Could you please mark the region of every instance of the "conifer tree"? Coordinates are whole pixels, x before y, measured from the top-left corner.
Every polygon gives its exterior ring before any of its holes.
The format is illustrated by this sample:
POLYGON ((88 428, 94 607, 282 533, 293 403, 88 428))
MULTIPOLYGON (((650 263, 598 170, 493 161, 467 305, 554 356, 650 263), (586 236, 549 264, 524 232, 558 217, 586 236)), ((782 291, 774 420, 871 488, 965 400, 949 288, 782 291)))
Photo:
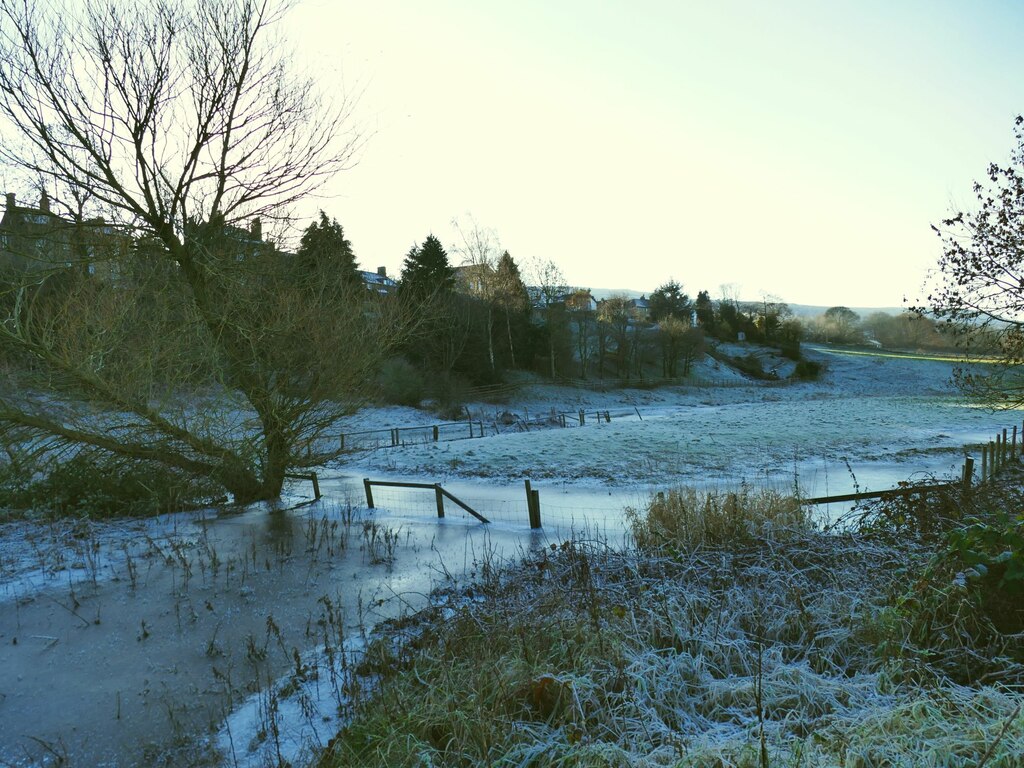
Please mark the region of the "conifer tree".
POLYGON ((296 265, 300 273, 317 274, 336 274, 339 286, 356 289, 361 283, 358 267, 350 241, 345 237, 342 225, 335 219, 329 219, 326 213, 321 210, 319 220, 310 224, 303 233, 296 257, 296 265))
POLYGON ((424 301, 436 296, 450 294, 455 288, 455 272, 450 263, 446 252, 438 239, 432 234, 426 237, 421 247, 414 245, 406 256, 400 278, 399 295, 406 299, 417 301, 424 301))
POLYGON ((530 304, 529 296, 517 265, 506 249, 499 260, 495 275, 496 288, 495 293, 495 302, 505 316, 506 331, 512 368, 516 367, 515 347, 513 329, 516 317, 524 320, 528 319, 530 304))

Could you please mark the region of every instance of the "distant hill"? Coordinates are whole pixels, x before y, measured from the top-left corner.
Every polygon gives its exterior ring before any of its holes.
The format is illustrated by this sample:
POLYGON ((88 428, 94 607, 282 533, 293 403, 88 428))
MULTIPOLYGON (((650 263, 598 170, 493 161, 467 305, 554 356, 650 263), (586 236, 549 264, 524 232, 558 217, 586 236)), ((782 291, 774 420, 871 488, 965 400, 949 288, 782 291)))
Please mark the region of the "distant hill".
MULTIPOLYGON (((852 307, 847 307, 857 313, 863 319, 874 313, 881 312, 893 315, 899 315, 908 310, 907 306, 896 307, 852 307)), ((821 315, 831 307, 829 306, 821 306, 794 304, 788 305, 796 317, 809 318, 821 315)))
MULTIPOLYGON (((651 291, 642 291, 627 289, 594 288, 590 290, 595 300, 600 301, 614 295, 624 295, 629 298, 637 298, 650 295, 651 291)), ((823 314, 833 305, 805 305, 792 303, 788 305, 795 315, 800 318, 812 318, 823 314)), ((858 314, 863 319, 874 313, 879 312, 895 315, 901 314, 907 310, 907 306, 893 307, 852 307, 848 307, 858 314)), ((741 300, 742 304, 758 302, 741 300)))
POLYGON ((647 292, 628 289, 617 289, 595 288, 591 290, 591 294, 596 301, 602 301, 613 295, 623 295, 629 298, 638 298, 642 296, 647 296, 652 292, 648 291, 647 292))

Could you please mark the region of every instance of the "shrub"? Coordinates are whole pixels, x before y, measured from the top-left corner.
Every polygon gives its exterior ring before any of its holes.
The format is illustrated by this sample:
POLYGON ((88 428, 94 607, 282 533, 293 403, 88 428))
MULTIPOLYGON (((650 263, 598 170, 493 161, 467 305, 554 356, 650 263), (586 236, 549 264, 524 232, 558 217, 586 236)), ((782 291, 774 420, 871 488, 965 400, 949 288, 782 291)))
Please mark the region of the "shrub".
POLYGON ((823 366, 820 362, 807 360, 800 360, 797 364, 791 377, 802 380, 817 380, 820 376, 823 370, 823 366))
POLYGON ((983 518, 975 518, 966 525, 950 533, 942 557, 951 561, 957 573, 954 579, 958 585, 977 591, 986 613, 1000 631, 1011 633, 1024 632, 1024 513, 1008 514, 1004 510, 983 518))
POLYGON ((417 368, 403 358, 397 358, 386 361, 383 365, 379 377, 381 395, 386 403, 407 406, 418 407, 425 395, 425 384, 423 376, 417 368))
POLYGON ((144 516, 185 509, 209 503, 223 491, 210 481, 193 478, 161 465, 80 454, 65 461, 51 463, 42 474, 31 475, 23 469, 17 470, 7 467, 0 477, 0 506, 10 511, 55 517, 80 516, 94 519, 127 516, 144 516))
POLYGON ((435 407, 439 416, 446 420, 457 420, 465 417, 465 405, 468 388, 464 380, 454 374, 440 374, 434 380, 431 394, 435 401, 435 407))
POLYGON ((799 341, 784 341, 779 345, 780 352, 782 356, 788 359, 799 362, 801 359, 801 349, 799 341))
POLYGON ((937 673, 960 684, 974 685, 982 680, 1018 686, 1024 684, 1024 656, 1017 635, 1024 629, 1024 515, 1000 510, 1021 508, 1021 490, 1010 484, 990 483, 963 494, 955 489, 875 502, 861 516, 857 528, 859 536, 890 541, 919 552, 921 557, 908 558, 905 588, 895 598, 879 645, 883 657, 915 677, 937 673))
POLYGON ((809 529, 811 525, 809 516, 796 498, 768 490, 755 491, 743 486, 738 492, 699 492, 691 488, 679 488, 657 494, 642 513, 632 509, 626 511, 634 537, 642 550, 663 547, 687 551, 702 547, 746 547, 767 539, 786 535, 788 531, 809 529))

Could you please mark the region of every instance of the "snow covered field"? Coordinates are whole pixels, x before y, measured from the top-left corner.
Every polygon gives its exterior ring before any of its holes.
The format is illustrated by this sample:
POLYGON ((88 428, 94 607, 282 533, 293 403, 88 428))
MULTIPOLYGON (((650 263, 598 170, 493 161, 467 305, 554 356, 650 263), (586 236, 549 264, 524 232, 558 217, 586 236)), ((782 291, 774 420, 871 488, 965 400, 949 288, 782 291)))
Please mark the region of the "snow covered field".
MULTIPOLYGON (((614 509, 643 500, 652 492, 670 485, 716 486, 744 482, 792 488, 795 480, 807 496, 885 489, 905 479, 957 474, 967 446, 990 440, 999 429, 1018 423, 1017 414, 994 413, 965 404, 949 384, 953 366, 948 362, 842 353, 823 346, 807 350, 808 357, 824 362, 828 369, 822 381, 770 387, 739 379, 736 386, 704 388, 680 387, 605 392, 537 386, 527 387, 505 405, 472 405, 470 414, 484 423, 486 437, 471 440, 423 442, 352 454, 334 476, 358 495, 357 478, 424 479, 451 487, 493 509, 493 498, 519 498, 523 478, 531 480, 550 505, 582 514, 589 508, 614 509), (581 409, 617 413, 610 423, 589 418, 585 426, 496 433, 502 411, 530 417, 551 412, 575 412, 581 409)), ((377 409, 362 415, 361 424, 404 426, 432 423, 430 414, 406 409, 377 409)), ((706 378, 723 377, 713 362, 704 362, 696 373, 706 378)))
MULTIPOLYGON (((751 383, 707 360, 696 373, 731 385, 597 391, 530 384, 503 405, 470 404, 470 416, 484 425, 485 437, 357 452, 321 473, 325 503, 289 513, 256 507, 241 514, 212 512, 147 521, 38 527, 16 522, 0 529, 0 764, 37 765, 65 756, 70 765, 176 764, 184 741, 227 750, 226 765, 259 765, 269 746, 298 754, 305 739, 315 744, 329 735, 339 697, 303 669, 328 669, 320 627, 328 597, 343 613, 344 649, 361 646, 360 634, 379 620, 421 607, 432 585, 476 574, 488 557, 513 557, 524 549, 546 545, 585 525, 611 539, 624 533, 622 509, 669 485, 722 486, 744 481, 799 487, 809 495, 846 492, 854 485, 879 490, 921 473, 941 475, 957 471, 966 445, 988 440, 1000 429, 1018 423, 1017 414, 994 414, 962 403, 949 385, 950 363, 845 354, 823 347, 807 351, 829 367, 821 382, 768 387, 751 383), (378 491, 375 514, 362 510, 364 477, 438 482, 496 522, 483 527, 453 509, 443 524, 437 521, 433 492, 378 491), (502 411, 526 417, 579 410, 613 412, 611 423, 589 418, 585 426, 514 429, 500 425, 502 411), (545 530, 528 531, 523 478, 541 491, 545 530), (298 676, 300 697, 270 713, 267 692, 298 676), (287 711, 300 713, 289 736, 287 711), (283 729, 269 739, 267 723, 283 729), (219 726, 232 711, 227 731, 219 726)), ((374 407, 346 421, 343 431, 435 424, 439 419, 425 410, 374 407)), ((298 502, 309 484, 294 483, 290 503, 298 502)))

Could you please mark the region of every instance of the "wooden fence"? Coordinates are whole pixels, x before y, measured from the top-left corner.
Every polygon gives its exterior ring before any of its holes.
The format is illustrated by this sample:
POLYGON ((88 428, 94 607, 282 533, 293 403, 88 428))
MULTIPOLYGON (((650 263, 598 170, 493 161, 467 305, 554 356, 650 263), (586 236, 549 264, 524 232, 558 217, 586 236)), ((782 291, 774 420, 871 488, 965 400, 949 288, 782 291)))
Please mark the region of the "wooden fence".
POLYGON ((490 428, 492 434, 499 434, 503 427, 530 431, 531 427, 562 427, 583 426, 588 423, 610 423, 613 417, 629 417, 635 414, 642 421, 641 411, 635 408, 616 412, 608 410, 580 410, 572 412, 551 412, 544 415, 531 417, 528 411, 524 411, 524 416, 510 413, 508 422, 501 422, 497 416, 492 422, 479 419, 433 425, 404 426, 344 433, 339 434, 339 448, 344 451, 370 450, 416 444, 477 438, 484 437, 490 428))
MULTIPOLYGON (((375 509, 375 503, 373 493, 373 487, 384 487, 432 490, 435 495, 437 518, 445 518, 445 499, 453 502, 482 523, 490 523, 488 519, 449 491, 443 488, 440 483, 426 483, 374 480, 365 477, 363 481, 368 509, 375 509)), ((525 486, 529 524, 531 529, 538 529, 542 527, 541 518, 541 511, 539 491, 532 488, 530 480, 525 480, 525 486)))
MULTIPOLYGON (((975 457, 966 453, 959 480, 947 483, 926 483, 906 486, 880 491, 847 494, 801 499, 803 505, 814 505, 867 500, 880 498, 906 496, 959 488, 967 492, 973 487, 976 463, 975 457)), ((1024 453, 1024 424, 1021 430, 1021 441, 1018 447, 1018 429, 1015 424, 1012 428, 1004 428, 989 442, 981 446, 981 465, 978 483, 984 484, 992 480, 1010 466, 1019 466, 1021 457, 1024 453)))

